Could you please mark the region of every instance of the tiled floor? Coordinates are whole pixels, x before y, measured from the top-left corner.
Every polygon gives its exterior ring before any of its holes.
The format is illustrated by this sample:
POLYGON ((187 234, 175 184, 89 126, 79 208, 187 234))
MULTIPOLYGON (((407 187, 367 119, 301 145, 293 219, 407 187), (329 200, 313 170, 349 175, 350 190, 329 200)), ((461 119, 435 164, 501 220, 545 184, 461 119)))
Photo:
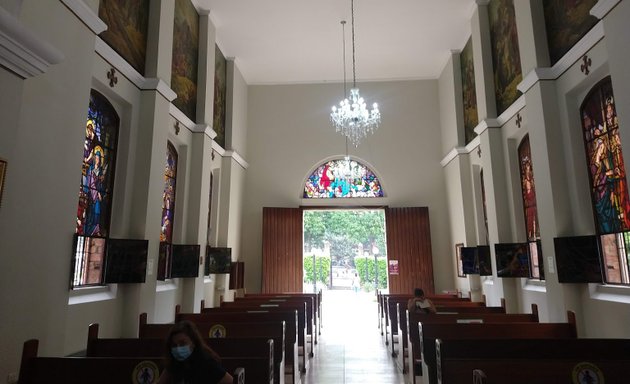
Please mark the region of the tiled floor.
POLYGON ((396 367, 396 363, 387 350, 377 325, 377 312, 374 294, 360 293, 355 293, 351 291, 325 291, 323 295, 323 325, 321 337, 315 351, 315 355, 310 361, 309 371, 302 378, 302 384, 340 384, 344 383, 381 384, 404 384, 404 376, 396 367))

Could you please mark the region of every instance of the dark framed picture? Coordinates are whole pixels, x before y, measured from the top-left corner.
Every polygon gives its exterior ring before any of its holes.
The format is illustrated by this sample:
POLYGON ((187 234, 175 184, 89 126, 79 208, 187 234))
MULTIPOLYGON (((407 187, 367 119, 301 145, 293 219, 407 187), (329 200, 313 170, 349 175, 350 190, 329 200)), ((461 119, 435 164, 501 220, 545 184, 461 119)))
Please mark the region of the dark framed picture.
POLYGON ((206 254, 207 261, 205 267, 205 275, 214 274, 229 274, 231 269, 231 248, 221 247, 212 247, 208 246, 206 254))
POLYGON ((531 278, 529 255, 529 243, 501 243, 499 244, 495 244, 495 251, 497 266, 497 276, 503 278, 531 278))
POLYGON ((194 244, 173 244, 172 247, 171 270, 170 278, 185 278, 198 277, 199 271, 200 245, 194 244))
POLYGON ((463 266, 461 250, 464 246, 464 244, 463 243, 459 243, 455 245, 455 252, 457 268, 457 276, 460 277, 466 277, 463 270, 463 266))
POLYGON ((146 274, 148 251, 148 240, 124 239, 115 239, 111 238, 107 240, 105 266, 105 283, 144 283, 146 279, 146 274))
POLYGON ((461 247, 461 256, 463 272, 465 275, 474 274, 479 274, 479 268, 477 247, 461 247))
POLYGON ((559 283, 603 283, 603 274, 600 253, 601 246, 599 237, 595 235, 588 235, 586 236, 578 236, 558 237, 554 238, 554 246, 557 272, 559 283))

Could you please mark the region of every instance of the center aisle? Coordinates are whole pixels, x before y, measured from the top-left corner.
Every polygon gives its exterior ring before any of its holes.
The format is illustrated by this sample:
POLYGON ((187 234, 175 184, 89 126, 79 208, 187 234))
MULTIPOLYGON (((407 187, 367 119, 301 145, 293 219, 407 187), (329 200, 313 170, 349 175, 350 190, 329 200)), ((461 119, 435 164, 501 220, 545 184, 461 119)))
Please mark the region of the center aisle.
POLYGON ((404 376, 397 368, 394 360, 389 353, 377 327, 377 305, 374 293, 343 291, 324 291, 322 302, 323 327, 321 337, 315 351, 315 356, 311 359, 309 369, 306 375, 302 377, 302 384, 340 384, 344 383, 381 384, 404 384, 404 376))

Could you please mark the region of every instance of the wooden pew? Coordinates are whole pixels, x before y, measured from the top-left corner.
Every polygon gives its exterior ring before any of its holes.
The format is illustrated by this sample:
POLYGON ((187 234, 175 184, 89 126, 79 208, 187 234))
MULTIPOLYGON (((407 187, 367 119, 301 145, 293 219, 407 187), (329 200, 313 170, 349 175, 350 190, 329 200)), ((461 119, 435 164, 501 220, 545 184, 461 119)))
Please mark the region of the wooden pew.
MULTIPOLYGON (((43 357, 37 356, 38 350, 38 340, 32 339, 24 342, 18 383, 25 384, 62 383, 67 384, 109 384, 113 383, 122 384, 132 384, 134 377, 139 383, 156 384, 163 367, 163 359, 154 357, 43 357)), ((235 368, 234 364, 238 364, 237 360, 227 359, 221 362, 234 378, 233 383, 244 383, 245 370, 241 367, 235 368)), ((253 359, 241 359, 240 363, 246 360, 257 360, 253 359)))
MULTIPOLYGON (((320 289, 317 293, 304 293, 296 292, 274 293, 267 293, 245 294, 243 298, 268 298, 279 299, 284 298, 305 297, 309 297, 313 299, 314 307, 314 321, 318 336, 321 335, 322 313, 322 292, 320 289)), ((314 343, 317 344, 317 338, 314 343)))
POLYGON ((584 362, 592 363, 600 368, 606 383, 624 383, 628 381, 627 368, 630 363, 630 339, 524 339, 502 340, 495 339, 471 340, 436 340, 437 373, 438 383, 445 384, 466 382, 470 380, 472 371, 478 369, 488 376, 487 380, 496 383, 547 383, 570 382, 573 367, 584 362), (623 361, 623 366, 617 364, 623 361))
MULTIPOLYGON (((381 330, 381 334, 385 333, 386 345, 391 345, 391 354, 395 357, 398 352, 395 344, 398 342, 397 338, 398 320, 397 303, 406 308, 408 300, 415 296, 407 294, 396 294, 394 295, 383 295, 384 304, 385 328, 381 330)), ((447 296, 430 295, 426 295, 434 304, 439 312, 457 312, 476 311, 476 309, 481 307, 486 308, 485 302, 472 302, 467 298, 447 296), (468 309, 469 306, 473 309, 468 309)), ((505 313, 505 303, 502 298, 502 308, 498 307, 488 307, 488 311, 505 313)))
POLYGON ((503 359, 501 360, 489 360, 486 366, 493 372, 489 374, 482 370, 476 370, 478 374, 473 374, 473 380, 480 380, 479 373, 484 373, 484 381, 477 381, 481 384, 533 384, 584 383, 628 384, 627 369, 630 359, 600 360, 594 360, 586 362, 569 359, 536 360, 522 359, 503 359), (592 372, 596 369, 600 374, 588 372, 589 379, 584 379, 584 369, 590 367, 592 372), (577 371, 583 372, 579 375, 582 381, 573 381, 574 372, 578 375, 577 371))
MULTIPOLYGON (((385 329, 389 324, 387 317, 387 300, 390 298, 405 302, 414 297, 413 294, 384 294, 377 290, 378 316, 378 328, 381 329, 381 335, 384 335, 385 329)), ((440 303, 444 302, 447 303, 470 302, 470 298, 463 298, 460 293, 451 293, 449 294, 429 294, 424 295, 435 303, 440 303)))
MULTIPOLYGON (((306 327, 304 347, 309 347, 309 357, 313 357, 314 353, 314 345, 317 339, 317 335, 315 323, 315 303, 312 297, 299 296, 289 297, 284 297, 280 298, 276 297, 253 297, 235 298, 234 305, 229 302, 223 302, 220 307, 228 307, 233 306, 237 307, 262 306, 270 307, 275 305, 279 307, 287 307, 292 308, 295 306, 299 311, 298 324, 300 327, 302 304, 304 304, 306 309, 303 321, 306 327)), ((298 343, 301 347, 300 339, 298 343)))
MULTIPOLYGON (((390 296, 386 298, 387 313, 386 330, 386 345, 390 345, 391 353, 392 357, 398 357, 401 352, 404 358, 405 352, 407 345, 406 339, 399 336, 400 322, 404 322, 402 314, 407 307, 408 299, 414 296, 403 295, 401 296, 390 296)), ((505 313, 505 300, 501 299, 502 307, 486 307, 484 302, 472 302, 465 299, 448 297, 450 298, 438 298, 432 299, 436 308, 439 313, 461 313, 480 312, 505 313)), ((406 371, 403 363, 402 369, 404 374, 406 371)))
MULTIPOLYGON (((242 366, 250 375, 251 381, 261 378, 262 380, 271 379, 273 383, 284 384, 284 364, 282 350, 283 339, 281 337, 277 349, 273 338, 257 337, 233 337, 231 338, 208 338, 204 340, 222 359, 233 360, 244 358, 242 366), (253 360, 249 358, 261 358, 258 360, 253 360)), ((167 334, 159 338, 98 338, 99 325, 94 323, 89 325, 86 357, 152 357, 163 358, 167 334)), ((247 324, 251 327, 265 328, 261 323, 247 324)))
MULTIPOLYGON (((195 322, 198 327, 208 327, 208 324, 215 324, 225 322, 240 322, 245 323, 268 322, 284 322, 285 326, 285 367, 293 382, 299 382, 300 370, 300 361, 298 353, 298 346, 297 342, 298 338, 298 315, 297 310, 245 310, 242 308, 205 308, 202 313, 198 314, 182 313, 177 314, 176 321, 187 320, 195 322)), ((251 332, 251 330, 244 329, 243 332, 251 332)))
MULTIPOLYGON (((431 323, 423 320, 418 323, 423 376, 428 374, 428 382, 432 384, 437 383, 436 353, 435 340, 440 339, 446 340, 455 339, 525 339, 548 338, 573 339, 578 338, 574 312, 568 311, 568 323, 526 323, 522 322, 502 323, 471 323, 463 324, 431 323)), ((424 377, 422 381, 427 382, 424 377)))
POLYGON ((296 310, 298 315, 297 333, 298 337, 298 355, 302 364, 302 372, 305 373, 308 368, 308 357, 313 356, 312 344, 307 343, 307 324, 308 320, 306 303, 301 301, 297 302, 287 302, 269 303, 256 300, 244 300, 246 301, 222 302, 220 309, 232 309, 238 311, 277 311, 296 310))
POLYGON ((407 354, 408 358, 406 362, 407 367, 407 371, 410 375, 411 382, 415 383, 415 377, 419 375, 420 371, 417 367, 422 363, 420 343, 420 338, 418 322, 433 323, 448 323, 452 324, 456 323, 469 322, 498 323, 511 323, 524 322, 539 323, 539 318, 538 309, 536 304, 531 304, 532 312, 529 314, 482 313, 482 312, 477 313, 443 314, 422 314, 405 312, 405 320, 407 343, 407 354))

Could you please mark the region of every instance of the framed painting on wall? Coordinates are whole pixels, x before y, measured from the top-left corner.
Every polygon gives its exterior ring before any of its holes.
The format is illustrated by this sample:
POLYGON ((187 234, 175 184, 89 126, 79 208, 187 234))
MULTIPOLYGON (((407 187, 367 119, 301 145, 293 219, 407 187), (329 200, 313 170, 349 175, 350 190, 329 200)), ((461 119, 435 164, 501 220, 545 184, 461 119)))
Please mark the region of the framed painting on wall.
POLYGON ((190 0, 175 0, 175 8, 172 63, 171 87, 178 97, 172 103, 191 120, 196 123, 197 83, 199 44, 199 16, 193 4, 190 0))
POLYGON ((492 57, 494 76, 494 81, 497 115, 498 116, 503 112, 515 101, 520 97, 521 93, 517 88, 522 79, 522 71, 520 59, 520 53, 514 4, 514 0, 491 0, 488 6, 488 12, 490 28, 490 37, 492 49, 492 57))
POLYGON ((227 62, 223 54, 217 45, 215 45, 215 70, 214 93, 213 125, 213 129, 217 135, 214 140, 223 148, 225 149, 225 130, 226 108, 227 75, 227 62))
POLYGON ((470 37, 460 55, 460 61, 462 81, 463 104, 464 112, 465 145, 469 143, 478 135, 474 132, 474 128, 479 124, 478 115, 475 80, 475 74, 473 58, 472 39, 470 37))
POLYGON ((146 53, 149 12, 149 0, 128 0, 124 1, 106 0, 100 0, 98 13, 100 19, 108 25, 107 30, 101 33, 100 37, 139 73, 144 76, 145 72, 146 53))
POLYGON ((551 65, 555 64, 599 21, 595 16, 590 15, 590 10, 597 4, 597 0, 584 0, 580 1, 570 0, 545 0, 543 1, 547 38, 551 65))
POLYGON ((457 276, 460 277, 466 277, 463 270, 463 264, 461 254, 461 250, 464 246, 464 244, 463 243, 459 243, 455 245, 455 251, 457 270, 457 276))

